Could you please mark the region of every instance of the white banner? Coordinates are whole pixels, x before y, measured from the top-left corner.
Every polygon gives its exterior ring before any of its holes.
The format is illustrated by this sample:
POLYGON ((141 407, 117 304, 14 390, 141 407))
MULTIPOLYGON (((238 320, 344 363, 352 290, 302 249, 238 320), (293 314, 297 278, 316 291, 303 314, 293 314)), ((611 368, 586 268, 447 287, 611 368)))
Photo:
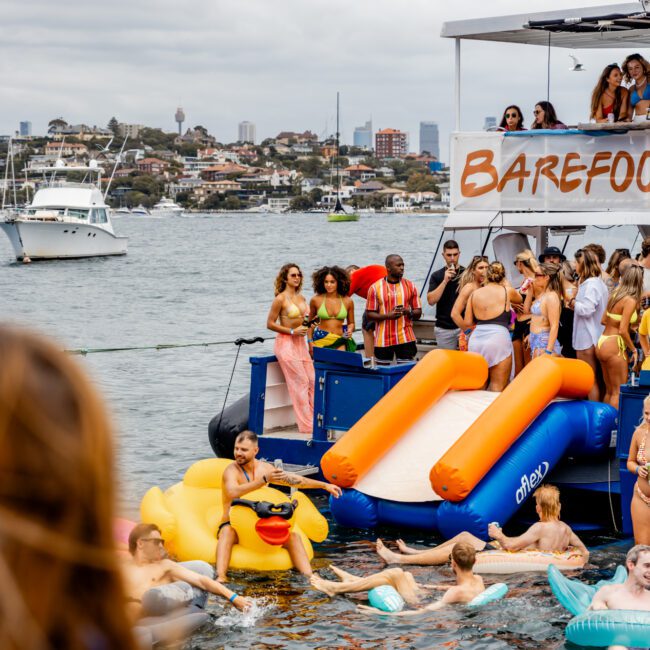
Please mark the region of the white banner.
POLYGON ((554 211, 650 210, 650 131, 631 131, 624 134, 564 134, 544 135, 531 132, 524 135, 506 136, 502 133, 457 133, 452 136, 452 167, 451 206, 453 210, 554 211))

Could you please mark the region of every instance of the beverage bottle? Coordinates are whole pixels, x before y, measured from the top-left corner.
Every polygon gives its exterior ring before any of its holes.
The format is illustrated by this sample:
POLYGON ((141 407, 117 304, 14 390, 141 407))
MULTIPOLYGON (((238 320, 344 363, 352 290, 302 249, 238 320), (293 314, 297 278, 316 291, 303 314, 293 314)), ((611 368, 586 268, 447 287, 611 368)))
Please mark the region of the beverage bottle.
POLYGON ((607 119, 608 123, 614 123, 615 121, 615 117, 613 113, 608 113, 607 115, 607 119))
POLYGON ((530 278, 525 278, 520 287, 520 292, 525 294, 530 287, 532 283, 532 279, 530 278))
POLYGON ((273 464, 275 469, 283 470, 283 463, 282 459, 278 459, 275 459, 273 464))
POLYGON ((348 337, 348 327, 347 325, 343 325, 342 329, 343 337, 346 338, 348 337))

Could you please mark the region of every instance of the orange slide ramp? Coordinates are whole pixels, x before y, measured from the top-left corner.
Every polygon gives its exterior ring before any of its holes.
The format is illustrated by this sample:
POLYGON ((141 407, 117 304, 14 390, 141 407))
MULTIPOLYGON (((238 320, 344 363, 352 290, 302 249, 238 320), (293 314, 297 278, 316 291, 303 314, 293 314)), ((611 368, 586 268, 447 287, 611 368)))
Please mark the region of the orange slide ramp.
POLYGON ((483 357, 474 353, 443 350, 433 350, 426 355, 404 378, 371 409, 321 458, 321 466, 323 473, 329 481, 342 487, 351 487, 379 461, 434 403, 450 390, 477 390, 483 387, 488 377, 487 363, 483 357))
POLYGON ((459 501, 465 499, 492 467, 550 402, 557 397, 574 398, 585 398, 594 382, 594 372, 586 362, 576 360, 543 356, 533 360, 434 465, 430 473, 431 486, 438 495, 449 501, 459 501))

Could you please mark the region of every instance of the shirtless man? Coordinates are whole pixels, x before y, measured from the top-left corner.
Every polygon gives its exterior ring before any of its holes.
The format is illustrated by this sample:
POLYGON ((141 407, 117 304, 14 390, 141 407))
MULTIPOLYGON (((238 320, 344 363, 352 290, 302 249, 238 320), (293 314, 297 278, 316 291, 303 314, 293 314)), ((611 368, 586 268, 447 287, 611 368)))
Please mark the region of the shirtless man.
POLYGON ((613 609, 650 611, 650 545, 636 545, 628 551, 626 558, 626 566, 628 573, 627 579, 623 584, 609 585, 602 587, 595 595, 590 606, 591 610, 613 609))
MULTIPOLYGON (((135 526, 129 536, 129 550, 131 557, 124 563, 123 570, 127 602, 134 620, 147 615, 158 615, 170 613, 174 609, 195 604, 191 587, 220 596, 228 600, 238 609, 243 611, 251 607, 251 601, 238 595, 217 581, 183 566, 165 557, 164 544, 159 527, 154 524, 141 523, 135 526), (176 589, 157 590, 154 588, 173 584, 176 589), (170 611, 161 611, 162 604, 170 611), (151 611, 154 606, 157 611, 151 611)), ((211 567, 206 562, 202 564, 212 573, 211 567)))
POLYGON ((563 552, 571 546, 577 549, 587 561, 590 553, 583 543, 567 524, 560 520, 560 506, 559 491, 555 486, 543 485, 533 495, 536 501, 536 511, 541 521, 534 524, 522 535, 515 537, 507 537, 498 526, 491 523, 488 527, 488 535, 497 543, 487 543, 468 532, 462 532, 450 540, 434 548, 423 551, 407 547, 401 539, 396 542, 401 553, 396 553, 386 548, 381 539, 377 539, 377 552, 388 564, 434 565, 444 564, 447 560, 450 549, 456 542, 467 542, 478 551, 500 548, 509 551, 533 550, 563 552))
POLYGON ((483 579, 472 572, 477 553, 471 544, 459 542, 454 544, 450 554, 451 565, 456 577, 456 584, 452 586, 440 586, 418 585, 410 572, 406 572, 399 568, 388 569, 364 578, 359 578, 333 566, 329 567, 341 578, 341 582, 324 580, 316 574, 312 575, 310 582, 314 588, 330 596, 346 593, 355 593, 369 590, 382 585, 390 585, 401 595, 405 602, 419 608, 412 610, 393 612, 388 612, 364 605, 358 605, 359 609, 365 612, 409 616, 438 610, 448 605, 468 603, 485 590, 483 579), (441 599, 423 607, 419 607, 421 592, 425 589, 437 589, 446 591, 441 599))
MULTIPOLYGON (((243 431, 236 437, 234 451, 235 461, 227 467, 223 474, 222 481, 223 517, 218 530, 218 540, 216 556, 217 580, 225 582, 233 546, 238 542, 237 534, 230 524, 229 515, 232 500, 243 497, 248 493, 272 483, 302 489, 324 489, 337 499, 341 494, 341 488, 335 485, 311 479, 277 469, 270 464, 255 458, 259 450, 257 435, 250 431, 243 431)), ((287 549, 295 568, 303 574, 310 576, 312 571, 308 557, 299 535, 292 533, 283 547, 287 549)))

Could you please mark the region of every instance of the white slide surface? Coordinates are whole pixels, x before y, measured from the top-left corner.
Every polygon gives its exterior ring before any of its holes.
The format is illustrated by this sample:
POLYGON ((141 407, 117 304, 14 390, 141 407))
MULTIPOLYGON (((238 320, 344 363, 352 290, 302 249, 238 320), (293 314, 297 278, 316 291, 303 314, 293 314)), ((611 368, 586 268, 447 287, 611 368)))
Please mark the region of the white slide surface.
POLYGON ((425 502, 442 500, 432 489, 429 477, 431 468, 481 414, 501 393, 481 391, 449 391, 426 412, 377 463, 373 468, 354 485, 354 489, 373 497, 402 502, 425 502))

